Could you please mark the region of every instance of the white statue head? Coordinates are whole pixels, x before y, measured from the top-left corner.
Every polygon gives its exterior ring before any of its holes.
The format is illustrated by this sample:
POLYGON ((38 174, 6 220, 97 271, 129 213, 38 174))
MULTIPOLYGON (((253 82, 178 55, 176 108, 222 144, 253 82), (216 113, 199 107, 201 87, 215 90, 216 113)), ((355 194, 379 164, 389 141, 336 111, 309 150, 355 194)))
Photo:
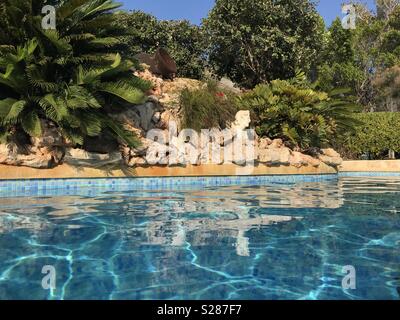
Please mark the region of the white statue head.
POLYGON ((232 127, 235 129, 242 130, 244 130, 249 127, 250 123, 251 123, 250 112, 249 110, 242 110, 238 111, 235 117, 235 122, 234 122, 232 127))

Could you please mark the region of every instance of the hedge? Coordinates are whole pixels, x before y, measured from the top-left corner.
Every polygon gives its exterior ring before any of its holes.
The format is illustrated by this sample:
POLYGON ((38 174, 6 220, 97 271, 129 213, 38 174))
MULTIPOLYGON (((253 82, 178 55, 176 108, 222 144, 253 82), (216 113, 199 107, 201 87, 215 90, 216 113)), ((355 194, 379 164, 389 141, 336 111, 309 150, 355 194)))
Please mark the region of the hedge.
POLYGON ((343 139, 338 148, 348 158, 358 158, 364 154, 368 154, 370 158, 376 159, 385 158, 387 157, 389 150, 400 153, 400 112, 376 112, 374 113, 360 113, 355 115, 356 120, 361 120, 362 124, 356 127, 354 133, 343 139))

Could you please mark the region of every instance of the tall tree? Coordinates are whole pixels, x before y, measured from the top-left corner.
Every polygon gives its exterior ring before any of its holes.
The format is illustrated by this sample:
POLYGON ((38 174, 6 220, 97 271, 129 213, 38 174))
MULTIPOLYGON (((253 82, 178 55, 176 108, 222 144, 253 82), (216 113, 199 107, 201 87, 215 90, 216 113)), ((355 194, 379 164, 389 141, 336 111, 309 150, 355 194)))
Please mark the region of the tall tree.
POLYGON ((192 24, 186 20, 175 21, 159 20, 155 17, 141 11, 133 11, 122 15, 122 22, 131 35, 128 40, 129 47, 128 52, 134 55, 141 52, 150 53, 154 53, 158 47, 163 47, 167 49, 176 62, 178 71, 178 76, 199 79, 203 76, 205 65, 204 49, 205 45, 202 31, 200 27, 192 24))
POLYGON ((338 87, 349 88, 352 90, 353 95, 357 96, 359 92, 358 91, 364 78, 364 75, 357 60, 354 45, 354 32, 349 29, 343 29, 341 21, 338 17, 328 29, 327 35, 327 39, 324 51, 322 55, 323 62, 319 68, 318 87, 325 91, 330 91, 338 87))
POLYGON ((209 60, 217 75, 226 76, 246 87, 252 87, 259 83, 278 78, 284 79, 294 77, 296 69, 300 68, 307 72, 311 70, 313 62, 321 49, 322 40, 324 29, 323 21, 317 12, 314 1, 304 0, 217 0, 215 6, 204 21, 205 30, 209 47, 209 60))

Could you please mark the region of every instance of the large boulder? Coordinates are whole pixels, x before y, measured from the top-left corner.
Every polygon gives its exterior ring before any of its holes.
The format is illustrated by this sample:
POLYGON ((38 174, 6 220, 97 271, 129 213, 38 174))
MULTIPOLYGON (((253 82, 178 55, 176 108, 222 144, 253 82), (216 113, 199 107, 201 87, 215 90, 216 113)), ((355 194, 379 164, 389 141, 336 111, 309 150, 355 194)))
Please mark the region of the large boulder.
POLYGON ((24 151, 24 152, 14 144, 0 144, 0 163, 2 164, 18 166, 24 166, 41 169, 49 168, 53 167, 58 164, 61 160, 63 156, 63 151, 61 148, 37 147, 33 146, 28 148, 28 152, 24 151))
POLYGON ((303 166, 308 165, 308 163, 303 156, 305 156, 301 153, 296 151, 292 151, 290 156, 289 159, 290 165, 295 167, 299 168, 303 166))
POLYGON ((314 167, 318 167, 320 165, 321 161, 318 159, 308 155, 302 153, 297 151, 292 151, 289 161, 290 161, 290 165, 299 168, 303 166, 309 165, 314 167))
POLYGON ((286 165, 290 164, 291 156, 291 150, 284 146, 282 139, 276 139, 272 141, 268 139, 264 139, 259 143, 258 150, 258 162, 274 165, 286 165))
POLYGON ((318 154, 318 159, 324 163, 330 166, 336 167, 342 164, 343 160, 338 152, 331 148, 327 148, 329 149, 321 149, 319 156, 318 154))
POLYGON ((290 164, 290 162, 291 152, 289 148, 284 147, 282 148, 270 148, 262 150, 259 150, 258 158, 259 162, 274 165, 286 165, 290 164))
POLYGON ((154 55, 143 53, 138 54, 134 57, 141 63, 149 66, 149 70, 154 74, 162 76, 163 78, 172 79, 174 78, 177 72, 177 67, 175 61, 171 58, 169 54, 166 50, 162 48, 158 48, 154 55))

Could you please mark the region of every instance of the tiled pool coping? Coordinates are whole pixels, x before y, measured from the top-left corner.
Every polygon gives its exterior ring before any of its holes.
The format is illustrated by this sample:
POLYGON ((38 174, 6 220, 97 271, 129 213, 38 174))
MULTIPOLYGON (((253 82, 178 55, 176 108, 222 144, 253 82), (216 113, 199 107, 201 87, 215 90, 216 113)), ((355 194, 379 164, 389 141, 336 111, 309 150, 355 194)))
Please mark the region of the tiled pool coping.
POLYGON ((338 175, 340 177, 400 177, 400 172, 396 171, 397 172, 382 172, 370 171, 372 172, 366 171, 354 171, 350 172, 339 172, 338 175))
POLYGON ((110 191, 145 190, 158 190, 162 189, 171 190, 192 187, 206 187, 221 186, 244 185, 261 185, 267 183, 282 183, 315 182, 332 180, 336 180, 341 177, 400 177, 400 172, 342 172, 337 174, 290 175, 268 175, 246 176, 225 176, 171 177, 145 177, 111 178, 88 178, 48 179, 30 179, 0 180, 0 198, 8 197, 31 196, 52 196, 68 194, 82 194, 90 196, 110 191))
POLYGON ((266 183, 285 183, 308 182, 321 181, 337 179, 337 174, 322 174, 318 175, 274 175, 252 176, 216 176, 184 177, 152 177, 146 178, 140 177, 118 178, 96 178, 90 179, 84 178, 62 179, 32 179, 10 180, 0 180, 0 197, 31 196, 40 196, 75 193, 78 191, 86 192, 92 190, 103 192, 110 191, 157 189, 177 189, 190 186, 199 187, 225 186, 238 185, 256 185, 266 183))

